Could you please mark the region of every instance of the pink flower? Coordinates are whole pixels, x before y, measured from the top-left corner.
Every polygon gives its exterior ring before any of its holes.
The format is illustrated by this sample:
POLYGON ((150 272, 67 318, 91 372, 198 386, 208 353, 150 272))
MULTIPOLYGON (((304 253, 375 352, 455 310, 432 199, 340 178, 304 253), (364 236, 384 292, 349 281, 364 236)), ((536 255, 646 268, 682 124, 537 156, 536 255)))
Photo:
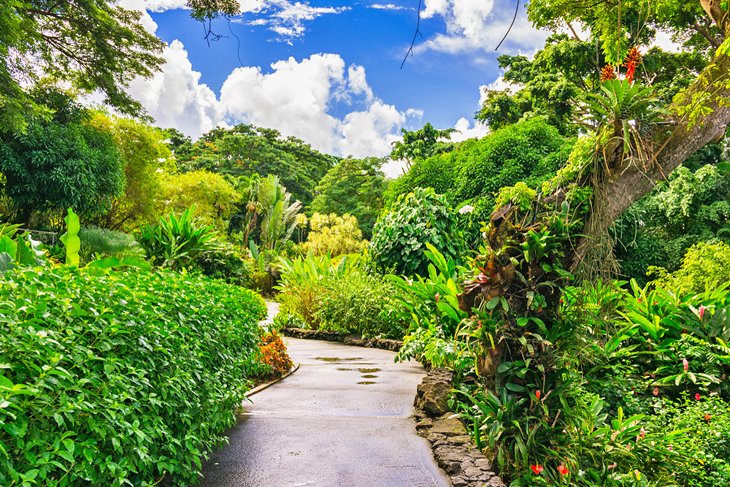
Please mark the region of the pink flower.
POLYGON ((703 304, 699 308, 698 312, 700 320, 702 320, 704 316, 706 308, 703 304))
POLYGON ((646 435, 646 432, 644 428, 641 428, 639 434, 639 439, 643 439, 646 435))
POLYGON ((437 303, 438 303, 440 299, 440 293, 436 293, 434 297, 435 297, 436 304, 437 303))
POLYGON ((654 387, 652 392, 654 396, 658 396, 660 392, 660 391, 659 387, 654 387))
POLYGON ((689 364, 686 358, 683 358, 683 368, 685 372, 688 371, 689 367, 689 364))
POLYGON ((699 401, 701 400, 701 396, 700 393, 696 393, 694 397, 695 397, 695 400, 699 401))

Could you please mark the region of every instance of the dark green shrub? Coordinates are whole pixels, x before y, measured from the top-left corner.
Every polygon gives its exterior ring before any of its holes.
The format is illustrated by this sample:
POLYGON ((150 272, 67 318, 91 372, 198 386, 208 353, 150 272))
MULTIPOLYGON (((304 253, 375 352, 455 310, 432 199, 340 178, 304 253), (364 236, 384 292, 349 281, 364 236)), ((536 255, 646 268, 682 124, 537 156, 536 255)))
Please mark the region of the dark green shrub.
POLYGON ((199 256, 194 263, 194 267, 201 271, 206 276, 224 280, 228 283, 250 288, 253 288, 253 270, 234 245, 222 242, 215 247, 199 256))
POLYGON ((0 281, 0 486, 37 485, 51 486, 86 485, 154 485, 163 480, 172 485, 189 485, 197 479, 203 456, 224 441, 222 433, 235 423, 234 411, 249 387, 248 378, 258 373, 259 320, 267 314, 262 299, 252 292, 201 277, 165 272, 113 272, 96 276, 70 267, 50 270, 25 269, 7 272, 0 281))
POLYGON ((376 224, 369 250, 372 261, 382 271, 391 271, 396 274, 413 275, 426 275, 429 260, 424 254, 428 242, 448 258, 460 259, 465 247, 462 233, 457 223, 456 213, 451 209, 444 196, 438 195, 431 189, 418 188, 413 192, 399 198, 389 213, 385 214, 376 224))

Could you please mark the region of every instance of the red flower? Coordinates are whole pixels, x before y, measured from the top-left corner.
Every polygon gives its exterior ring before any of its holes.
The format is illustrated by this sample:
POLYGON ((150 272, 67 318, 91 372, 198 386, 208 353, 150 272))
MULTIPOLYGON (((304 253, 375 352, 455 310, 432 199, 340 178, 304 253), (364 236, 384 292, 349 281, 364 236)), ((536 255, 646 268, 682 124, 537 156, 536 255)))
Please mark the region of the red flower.
POLYGON ((652 392, 654 396, 658 396, 660 391, 659 387, 654 387, 653 391, 652 392))
POLYGON ((695 396, 694 396, 697 401, 700 401, 701 400, 701 396, 700 393, 696 393, 695 396))
POLYGON ((569 470, 562 464, 557 467, 557 471, 562 475, 567 475, 569 472, 569 470))
POLYGON ((641 55, 637 48, 634 47, 630 49, 624 62, 624 66, 626 67, 626 78, 631 84, 634 80, 635 71, 641 60, 641 55))
POLYGON ((688 371, 689 367, 689 364, 686 358, 683 358, 683 368, 685 372, 688 371))
POLYGON ((535 397, 538 399, 536 400, 540 400, 541 395, 541 391, 540 390, 536 390, 535 393, 535 397))
POLYGON ((533 472, 537 475, 540 475, 543 470, 543 467, 540 465, 531 465, 530 467, 533 472))
POLYGON ((702 320, 704 316, 706 308, 703 304, 699 308, 698 312, 700 320, 702 320))
POLYGON ((477 277, 477 281, 481 284, 485 284, 488 283, 489 279, 484 273, 480 273, 477 277))
POLYGON ((440 298, 440 293, 436 293, 434 297, 437 304, 439 302, 440 298))
POLYGON ((642 302, 642 298, 640 296, 638 299, 637 297, 637 302, 640 303, 642 302))

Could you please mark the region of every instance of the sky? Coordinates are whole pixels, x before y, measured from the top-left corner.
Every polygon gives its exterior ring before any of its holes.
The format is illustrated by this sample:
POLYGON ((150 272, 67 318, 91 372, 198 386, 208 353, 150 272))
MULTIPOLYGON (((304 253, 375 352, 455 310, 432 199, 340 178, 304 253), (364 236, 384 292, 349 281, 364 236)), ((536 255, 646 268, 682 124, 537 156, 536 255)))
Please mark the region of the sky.
POLYGON ((211 36, 206 40, 204 25, 190 18, 184 0, 119 0, 122 6, 143 11, 142 23, 166 43, 164 69, 151 79, 133 81, 129 92, 139 99, 160 127, 174 127, 195 139, 214 127, 247 123, 272 128, 304 140, 320 151, 342 156, 386 156, 403 128, 414 131, 429 122, 438 128, 458 128, 455 140, 484 135, 487 129, 474 121, 483 86, 502 86, 497 60, 498 54, 532 54, 543 45, 549 33, 531 28, 522 5, 513 29, 499 51, 494 51, 512 19, 516 3, 511 0, 423 0, 420 27, 413 54, 400 69, 416 29, 418 0, 365 0, 353 2, 312 0, 240 0, 242 13, 230 19, 219 18, 210 24, 211 36))

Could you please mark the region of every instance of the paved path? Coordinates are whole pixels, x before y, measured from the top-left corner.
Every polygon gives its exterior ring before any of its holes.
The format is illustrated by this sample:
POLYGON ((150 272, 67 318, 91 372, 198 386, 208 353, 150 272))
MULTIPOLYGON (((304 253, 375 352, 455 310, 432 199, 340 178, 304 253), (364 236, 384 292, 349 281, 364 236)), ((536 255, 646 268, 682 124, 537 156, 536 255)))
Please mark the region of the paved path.
POLYGON ((436 465, 427 441, 417 436, 411 414, 415 390, 425 371, 416 363, 394 364, 392 352, 310 340, 286 339, 293 362, 302 364, 298 371, 283 381, 253 396, 238 424, 230 433, 230 444, 215 454, 205 466, 201 485, 208 487, 437 487, 450 485, 448 478, 436 465))

